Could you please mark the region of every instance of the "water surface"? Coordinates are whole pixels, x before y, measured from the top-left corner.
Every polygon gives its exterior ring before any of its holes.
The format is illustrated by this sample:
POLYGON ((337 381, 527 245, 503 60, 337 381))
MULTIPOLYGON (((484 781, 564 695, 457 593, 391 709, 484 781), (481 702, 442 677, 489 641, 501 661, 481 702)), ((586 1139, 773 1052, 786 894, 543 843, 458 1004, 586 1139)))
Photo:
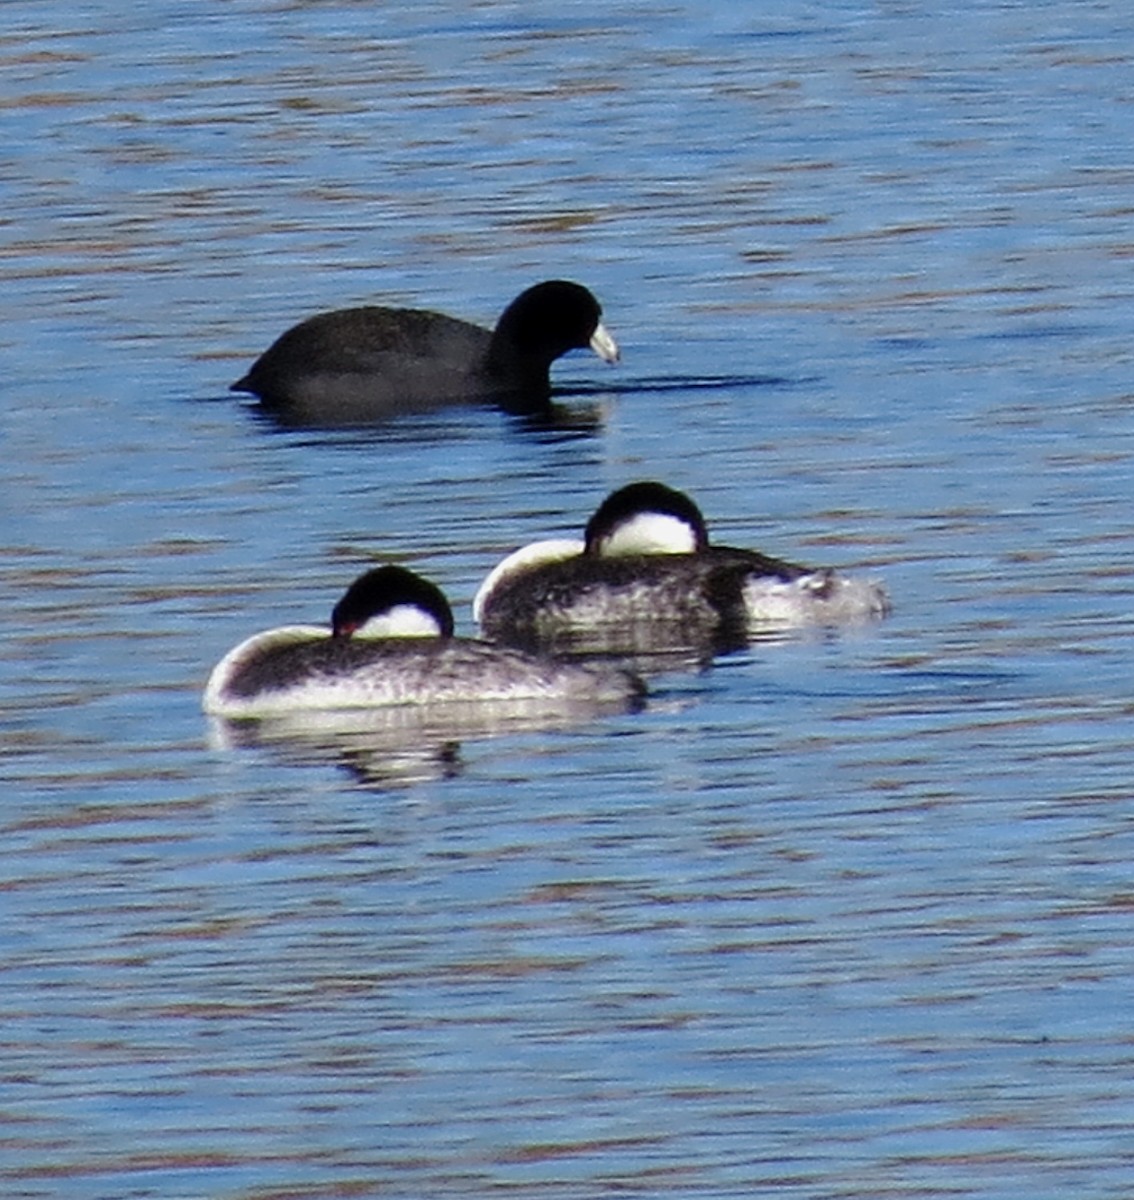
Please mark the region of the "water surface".
POLYGON ((489 1196, 1124 1197, 1131 1193, 1132 757, 1131 73, 1134 19, 1120 3, 736 5, 201 3, 167 0, 135 10, 99 3, 1 8, 3 357, 0 708, 5 783, 0 980, 4 1194, 23 1197, 489 1196), (751 646, 706 668, 661 673, 646 711, 550 724, 377 720, 374 728, 229 743, 198 712, 206 671, 238 639, 273 624, 322 619, 352 576, 372 560, 400 560, 440 582, 471 633, 470 597, 492 563, 526 539, 575 533, 608 489, 647 476, 691 491, 721 540, 886 577, 896 612, 879 628, 751 646), (567 421, 539 429, 486 409, 457 410, 364 432, 281 431, 225 389, 283 328, 316 310, 369 301, 422 305, 488 323, 522 286, 549 275, 577 278, 595 290, 625 354, 618 369, 576 355, 555 368, 567 421))

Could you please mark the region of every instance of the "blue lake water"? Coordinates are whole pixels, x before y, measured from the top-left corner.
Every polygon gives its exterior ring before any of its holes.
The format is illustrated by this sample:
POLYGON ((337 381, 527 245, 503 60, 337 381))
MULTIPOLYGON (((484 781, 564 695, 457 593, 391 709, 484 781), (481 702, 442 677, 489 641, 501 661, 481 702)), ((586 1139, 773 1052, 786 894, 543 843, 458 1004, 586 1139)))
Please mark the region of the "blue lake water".
POLYGON ((1134 235, 1134 12, 1120 2, 664 4, 155 2, 0 6, 1 611, 0 1194, 24 1198, 588 1197, 1128 1197, 1134 1193, 1134 696, 1134 235), (254 629, 324 618, 343 587, 367 562, 401 560, 441 583, 471 634, 470 597, 499 556, 532 538, 575 533, 609 489, 648 476, 690 491, 722 541, 885 577, 896 609, 879 627, 751 647, 701 670, 663 672, 645 711, 574 722, 453 726, 421 715, 235 745, 200 715, 200 687, 219 655, 254 629), (524 285, 559 275, 591 286, 625 355, 617 368, 579 354, 556 365, 563 420, 541 429, 484 409, 458 409, 369 431, 281 431, 225 389, 280 331, 311 312, 368 301, 432 307, 487 324, 524 285))

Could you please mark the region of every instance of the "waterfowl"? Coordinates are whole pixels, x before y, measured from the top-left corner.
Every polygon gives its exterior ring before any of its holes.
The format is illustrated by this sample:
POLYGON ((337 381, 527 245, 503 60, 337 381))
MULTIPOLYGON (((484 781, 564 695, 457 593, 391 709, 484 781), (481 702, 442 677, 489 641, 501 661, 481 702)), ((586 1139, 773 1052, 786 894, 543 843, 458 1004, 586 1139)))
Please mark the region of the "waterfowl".
POLYGON ((641 696, 644 687, 636 676, 615 667, 568 664, 479 640, 454 636, 453 611, 437 586, 400 566, 388 565, 368 571, 355 580, 334 609, 330 626, 290 625, 255 633, 228 652, 211 672, 203 697, 204 712, 227 718, 260 718, 312 710, 491 701, 629 701, 641 696))
POLYGON ((577 283, 551 279, 527 288, 508 305, 492 330, 433 311, 373 306, 342 309, 313 316, 284 332, 231 388, 258 396, 263 406, 295 424, 364 424, 457 402, 490 401, 514 413, 536 413, 547 409, 551 392, 550 366, 569 350, 589 348, 608 364, 619 360, 619 348, 602 322, 602 309, 590 290, 577 283))
POLYGON ((613 629, 625 630, 639 642, 644 631, 654 645, 718 640, 733 643, 761 630, 852 623, 884 616, 890 610, 886 591, 879 582, 844 575, 832 569, 803 566, 754 551, 711 544, 704 516, 691 497, 655 481, 641 481, 611 492, 588 522, 583 540, 559 539, 533 543, 509 555, 490 572, 474 598, 474 614, 485 636, 525 645, 613 629))

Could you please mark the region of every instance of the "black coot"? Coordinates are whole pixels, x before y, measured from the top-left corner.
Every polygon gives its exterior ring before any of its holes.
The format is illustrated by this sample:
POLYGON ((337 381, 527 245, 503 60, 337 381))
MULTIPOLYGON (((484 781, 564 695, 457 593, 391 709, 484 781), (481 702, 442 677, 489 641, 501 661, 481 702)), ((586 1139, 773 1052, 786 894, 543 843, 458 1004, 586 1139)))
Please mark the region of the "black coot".
POLYGON ((570 281, 552 280, 528 288, 507 307, 493 330, 431 311, 370 306, 333 311, 310 318, 282 334, 231 389, 258 395, 264 405, 293 423, 348 424, 375 422, 403 413, 459 402, 491 401, 512 412, 535 413, 547 407, 550 398, 550 364, 571 349, 589 347, 607 362, 618 361, 619 349, 601 322, 601 307, 588 289, 570 281))

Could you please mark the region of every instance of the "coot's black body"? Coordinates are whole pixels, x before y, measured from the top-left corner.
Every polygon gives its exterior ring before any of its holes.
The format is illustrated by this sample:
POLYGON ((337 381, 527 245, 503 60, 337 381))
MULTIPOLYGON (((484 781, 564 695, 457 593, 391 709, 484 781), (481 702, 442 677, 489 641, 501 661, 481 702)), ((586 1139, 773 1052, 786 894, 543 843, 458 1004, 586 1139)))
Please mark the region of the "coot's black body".
POLYGON ((363 424, 451 403, 489 401, 514 412, 536 413, 547 407, 551 391, 549 366, 570 349, 589 347, 606 361, 617 361, 618 348, 601 322, 601 307, 586 287, 557 279, 528 288, 507 307, 493 331, 437 312, 371 306, 339 310, 315 316, 286 331, 231 388, 260 396, 262 404, 295 424, 363 424))

